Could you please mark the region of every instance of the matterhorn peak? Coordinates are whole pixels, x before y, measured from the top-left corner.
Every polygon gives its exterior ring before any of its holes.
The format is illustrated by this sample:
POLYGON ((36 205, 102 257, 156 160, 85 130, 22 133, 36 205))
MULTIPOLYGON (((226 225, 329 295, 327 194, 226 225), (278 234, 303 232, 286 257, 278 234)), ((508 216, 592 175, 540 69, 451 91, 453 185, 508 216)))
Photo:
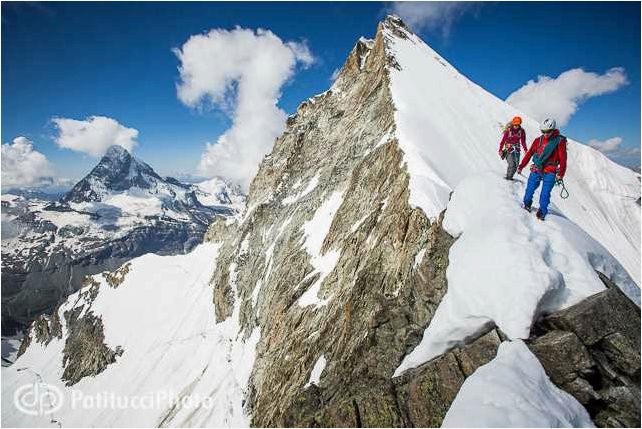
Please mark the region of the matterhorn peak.
POLYGON ((62 202, 101 201, 105 195, 115 192, 120 192, 135 187, 142 189, 150 189, 155 188, 164 181, 148 164, 132 156, 127 149, 119 145, 112 145, 107 150, 97 165, 63 197, 62 202))
POLYGON ((131 156, 130 152, 127 149, 120 145, 116 144, 114 144, 109 147, 106 151, 104 157, 112 159, 116 159, 131 156))

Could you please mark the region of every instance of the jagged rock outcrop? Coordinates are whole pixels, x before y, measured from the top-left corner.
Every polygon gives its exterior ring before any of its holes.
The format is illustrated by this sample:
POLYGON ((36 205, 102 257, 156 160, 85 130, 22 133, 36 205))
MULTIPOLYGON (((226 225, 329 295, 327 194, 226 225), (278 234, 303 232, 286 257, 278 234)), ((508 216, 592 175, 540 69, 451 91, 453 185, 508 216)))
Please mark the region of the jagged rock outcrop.
MULTIPOLYGON (((441 227, 440 218, 431 223, 421 210, 408 206, 408 175, 394 137, 394 109, 389 90, 383 26, 400 25, 388 21, 381 26, 374 41, 361 40, 353 50, 332 89, 301 104, 269 156, 264 159, 250 187, 247 214, 236 224, 229 226, 226 235, 236 234, 223 245, 213 283, 217 321, 229 317, 236 302, 241 306, 241 323, 247 334, 259 326, 262 338, 257 348, 258 358, 252 375, 248 403, 254 414, 253 424, 263 426, 294 424, 292 414, 317 359, 323 354, 328 363, 321 378, 322 398, 334 398, 340 405, 346 386, 362 386, 377 390, 383 385, 389 386, 392 373, 407 350, 415 346, 446 290, 445 277, 448 249, 453 240, 441 227), (311 255, 302 244, 325 220, 327 224, 317 254, 311 255)), ((220 222, 212 228, 220 236, 223 227, 220 222)))
MULTIPOLYGON (((59 315, 61 311, 64 318, 66 333, 65 345, 62 351, 62 365, 63 369, 62 380, 69 386, 73 385, 85 377, 98 375, 110 364, 115 362, 117 357, 123 355, 124 349, 119 346, 112 350, 104 342, 104 326, 100 316, 96 316, 92 311, 92 305, 98 294, 101 283, 92 277, 86 277, 83 284, 86 288, 79 293, 78 299, 69 306, 58 307, 51 316, 41 315, 33 322, 22 342, 17 356, 22 355, 33 341, 47 345, 55 338, 61 339, 63 335, 63 327, 59 315)), ((103 287, 117 288, 124 280, 129 271, 130 264, 126 263, 112 272, 103 272, 102 276, 105 282, 103 287)))
POLYGON ((101 319, 88 310, 82 315, 83 309, 79 308, 65 313, 70 332, 63 351, 63 363, 64 371, 61 378, 70 386, 76 383, 86 376, 94 376, 102 371, 110 364, 116 361, 116 357, 121 355, 125 351, 118 346, 114 351, 104 344, 104 327, 101 319))
POLYGON ((316 386, 305 390, 291 411, 293 415, 286 417, 286 426, 331 427, 438 427, 464 381, 477 368, 493 359, 500 342, 500 336, 495 329, 464 347, 456 349, 416 368, 395 379, 383 378, 347 386, 334 396, 329 396, 327 391, 316 386))
POLYGON ((601 427, 640 427, 640 308, 628 299, 619 288, 602 275, 601 277, 609 289, 590 297, 576 305, 548 316, 538 323, 533 330, 538 336, 530 341, 529 347, 538 358, 553 382, 576 398, 589 412, 594 422, 601 427))

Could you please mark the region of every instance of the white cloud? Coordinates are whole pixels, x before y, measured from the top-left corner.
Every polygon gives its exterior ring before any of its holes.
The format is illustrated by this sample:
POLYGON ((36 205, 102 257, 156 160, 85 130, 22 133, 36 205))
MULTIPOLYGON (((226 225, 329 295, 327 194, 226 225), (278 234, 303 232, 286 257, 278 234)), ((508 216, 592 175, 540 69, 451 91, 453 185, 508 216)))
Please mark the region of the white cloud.
POLYGON ((2 189, 14 187, 39 187, 52 184, 54 182, 53 177, 53 168, 45 155, 33 149, 33 143, 23 136, 14 139, 12 143, 2 144, 1 151, 2 156, 1 167, 2 189))
POLYGON ((603 153, 612 160, 628 165, 640 165, 640 148, 624 147, 622 146, 623 140, 621 137, 614 137, 604 140, 591 139, 587 144, 587 145, 603 153))
POLYGON ((119 145, 130 151, 137 144, 138 130, 124 126, 114 119, 102 116, 92 116, 83 121, 64 118, 53 118, 52 121, 57 128, 59 134, 55 139, 56 144, 62 148, 70 149, 76 151, 86 153, 95 157, 101 157, 111 145, 119 145))
POLYGON ((286 115, 277 105, 282 85, 293 75, 297 64, 308 66, 313 62, 313 58, 305 43, 284 42, 270 31, 261 29, 254 31, 238 27, 231 31, 218 29, 212 30, 208 33, 193 36, 179 49, 173 50, 180 61, 180 81, 177 86, 177 96, 185 105, 196 108, 217 107, 232 117, 232 125, 214 144, 208 143, 199 163, 198 173, 208 176, 223 176, 240 183, 246 190, 262 158, 271 148, 274 141, 283 131, 286 115))
POLYGON ((623 141, 621 137, 613 137, 606 140, 602 141, 594 139, 591 139, 587 144, 601 152, 606 153, 613 152, 620 148, 622 141, 623 141))
POLYGON ((545 76, 538 76, 537 80, 530 80, 521 88, 509 95, 506 101, 510 104, 536 119, 541 121, 547 117, 555 118, 559 126, 564 126, 576 112, 580 103, 589 98, 613 92, 617 90, 628 83, 624 68, 612 68, 602 75, 591 72, 587 72, 580 68, 576 68, 563 72, 556 78, 545 76))
POLYGON ((482 5, 473 2, 457 1, 435 2, 431 1, 419 1, 415 2, 394 2, 389 11, 399 16, 411 27, 417 31, 425 29, 431 31, 440 31, 444 37, 448 37, 454 23, 467 12, 468 12, 482 5))

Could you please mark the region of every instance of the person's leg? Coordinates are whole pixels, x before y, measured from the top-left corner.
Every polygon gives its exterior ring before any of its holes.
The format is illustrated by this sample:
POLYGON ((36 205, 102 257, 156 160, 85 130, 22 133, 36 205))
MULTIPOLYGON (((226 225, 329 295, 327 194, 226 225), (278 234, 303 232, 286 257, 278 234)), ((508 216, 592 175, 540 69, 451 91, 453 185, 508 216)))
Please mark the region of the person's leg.
POLYGON ((517 169, 518 164, 517 163, 516 156, 517 152, 515 151, 513 152, 508 154, 507 157, 507 161, 508 165, 507 168, 506 179, 512 179, 517 169))
POLYGON ((545 173, 542 182, 542 189, 540 195, 540 207, 539 209, 543 217, 547 216, 551 192, 555 184, 555 173, 545 173))
POLYGON ((530 208, 532 204, 532 201, 534 193, 538 187, 541 180, 541 174, 535 172, 531 172, 529 176, 523 202, 525 206, 530 208))

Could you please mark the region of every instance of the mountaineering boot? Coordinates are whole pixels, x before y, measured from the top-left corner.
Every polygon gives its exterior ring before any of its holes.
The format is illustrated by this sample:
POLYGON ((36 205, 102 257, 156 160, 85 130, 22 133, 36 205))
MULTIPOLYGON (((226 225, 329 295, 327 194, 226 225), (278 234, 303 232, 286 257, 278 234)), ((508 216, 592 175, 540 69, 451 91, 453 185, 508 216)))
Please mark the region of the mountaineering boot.
POLYGON ((537 220, 538 219, 542 221, 544 221, 545 217, 541 211, 541 210, 538 209, 536 213, 537 220))
POLYGON ((531 211, 531 205, 522 204, 522 208, 528 212, 530 213, 531 211))

